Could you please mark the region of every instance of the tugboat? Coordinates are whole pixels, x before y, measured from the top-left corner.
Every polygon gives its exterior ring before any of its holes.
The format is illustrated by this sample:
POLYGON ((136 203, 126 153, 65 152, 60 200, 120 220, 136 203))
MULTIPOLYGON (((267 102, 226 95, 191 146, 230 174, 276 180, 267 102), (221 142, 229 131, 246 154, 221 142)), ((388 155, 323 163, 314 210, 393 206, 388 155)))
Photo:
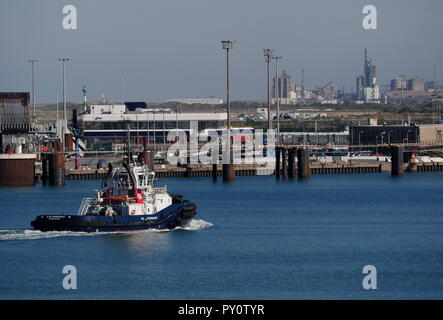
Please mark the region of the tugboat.
POLYGON ((146 163, 143 156, 139 156, 135 162, 132 158, 132 152, 123 158, 121 166, 114 168, 110 162, 108 173, 104 180, 102 189, 96 191, 93 198, 84 198, 76 215, 40 215, 30 224, 35 230, 46 231, 104 232, 114 232, 137 231, 148 229, 171 230, 179 227, 186 228, 196 213, 196 205, 188 200, 184 200, 182 196, 169 194, 166 187, 155 187, 155 173, 146 163))

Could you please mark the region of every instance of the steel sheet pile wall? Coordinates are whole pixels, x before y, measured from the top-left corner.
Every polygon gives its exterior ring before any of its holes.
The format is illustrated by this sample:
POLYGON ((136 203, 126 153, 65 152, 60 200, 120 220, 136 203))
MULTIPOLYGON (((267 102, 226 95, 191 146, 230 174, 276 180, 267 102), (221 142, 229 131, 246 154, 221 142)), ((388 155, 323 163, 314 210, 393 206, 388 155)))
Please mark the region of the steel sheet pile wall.
POLYGON ((0 186, 9 186, 30 185, 34 185, 35 167, 35 158, 30 157, 26 158, 17 158, 10 156, 5 155, 1 155, 0 160, 0 186))

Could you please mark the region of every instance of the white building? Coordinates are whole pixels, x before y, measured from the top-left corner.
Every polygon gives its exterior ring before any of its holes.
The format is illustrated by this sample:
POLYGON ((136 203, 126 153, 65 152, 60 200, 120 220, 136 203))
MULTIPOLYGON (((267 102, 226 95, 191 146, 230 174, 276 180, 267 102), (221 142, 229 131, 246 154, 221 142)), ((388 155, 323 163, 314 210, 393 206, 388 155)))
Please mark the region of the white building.
POLYGON ((172 99, 164 101, 167 103, 170 102, 175 102, 187 104, 204 104, 217 105, 225 103, 223 99, 213 98, 204 98, 202 99, 172 99))
POLYGON ((157 108, 155 109, 147 108, 145 103, 127 103, 125 104, 99 104, 91 105, 90 112, 80 116, 83 126, 83 134, 85 138, 95 140, 93 141, 113 142, 117 139, 123 139, 127 134, 127 126, 124 122, 130 121, 130 127, 131 137, 139 137, 137 138, 149 137, 149 141, 156 141, 161 143, 170 131, 174 131, 189 132, 191 121, 198 121, 198 130, 213 129, 222 129, 226 127, 227 113, 223 112, 215 113, 184 113, 174 110, 157 108))

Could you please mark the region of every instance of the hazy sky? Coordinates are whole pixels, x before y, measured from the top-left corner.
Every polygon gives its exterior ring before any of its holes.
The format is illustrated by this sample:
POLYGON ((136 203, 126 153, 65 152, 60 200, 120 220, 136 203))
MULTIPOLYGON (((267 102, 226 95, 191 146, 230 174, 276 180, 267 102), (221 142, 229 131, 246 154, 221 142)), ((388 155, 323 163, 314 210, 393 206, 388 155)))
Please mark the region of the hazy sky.
POLYGON ((121 100, 123 78, 126 100, 160 101, 171 98, 203 98, 212 95, 225 98, 225 53, 221 50, 220 39, 234 39, 237 43, 231 55, 232 99, 264 99, 266 95, 266 69, 262 48, 274 48, 284 59, 278 64, 299 82, 302 67, 306 70, 305 81, 308 88, 326 84, 332 80, 349 90, 354 86, 356 73, 362 73, 364 47, 368 48, 369 54, 376 66, 379 84, 384 84, 397 75, 418 76, 432 81, 436 64, 439 82, 443 82, 442 0, 155 0, 129 0, 121 1, 99 0, 0 0, 0 91, 31 91, 31 68, 28 60, 33 57, 39 59, 36 76, 37 86, 36 101, 42 103, 55 101, 56 91, 62 91, 62 69, 57 57, 69 57, 68 72, 68 99, 75 102, 82 99, 81 87, 87 85, 89 100, 96 100, 101 92, 110 100, 121 100), (367 31, 362 28, 362 7, 369 3, 378 8, 378 30, 367 31), (69 4, 76 5, 79 29, 67 31, 62 28, 63 6, 69 4))

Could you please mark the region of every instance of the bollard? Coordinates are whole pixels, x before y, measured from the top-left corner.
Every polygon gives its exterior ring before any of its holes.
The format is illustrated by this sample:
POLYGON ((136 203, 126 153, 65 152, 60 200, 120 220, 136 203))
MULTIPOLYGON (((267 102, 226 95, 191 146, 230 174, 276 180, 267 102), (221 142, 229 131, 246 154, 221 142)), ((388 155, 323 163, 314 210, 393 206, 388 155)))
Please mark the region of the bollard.
POLYGON ((399 146, 395 146, 391 147, 392 158, 391 167, 391 174, 395 176, 398 176, 403 175, 404 171, 403 160, 403 147, 399 146))
POLYGON ((297 154, 298 166, 298 177, 302 179, 308 179, 310 176, 310 169, 309 154, 307 149, 299 149, 297 154))

